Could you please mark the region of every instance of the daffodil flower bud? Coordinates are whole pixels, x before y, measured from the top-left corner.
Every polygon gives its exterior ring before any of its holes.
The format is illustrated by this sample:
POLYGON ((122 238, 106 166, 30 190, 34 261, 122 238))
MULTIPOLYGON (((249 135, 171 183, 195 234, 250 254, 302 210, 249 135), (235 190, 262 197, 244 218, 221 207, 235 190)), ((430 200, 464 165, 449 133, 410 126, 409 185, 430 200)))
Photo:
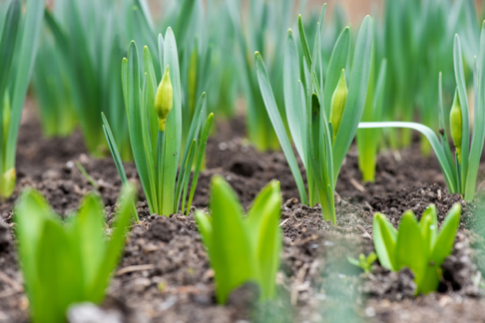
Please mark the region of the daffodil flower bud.
POLYGON ((0 198, 2 199, 10 197, 13 193, 15 188, 16 180, 16 173, 15 168, 12 168, 0 176, 0 198))
POLYGON ((168 65, 156 93, 154 107, 156 112, 158 116, 159 127, 159 131, 165 131, 166 121, 170 112, 173 107, 173 89, 172 84, 170 78, 169 68, 168 65))
POLYGON ((451 136, 456 149, 457 158, 459 163, 461 163, 461 156, 462 134, 462 116, 460 103, 458 94, 456 94, 454 100, 450 114, 450 122, 451 136))
POLYGON ((330 122, 332 123, 333 133, 333 142, 335 142, 339 128, 342 118, 348 94, 348 90, 345 79, 345 71, 343 68, 341 74, 339 81, 331 99, 331 103, 330 122))

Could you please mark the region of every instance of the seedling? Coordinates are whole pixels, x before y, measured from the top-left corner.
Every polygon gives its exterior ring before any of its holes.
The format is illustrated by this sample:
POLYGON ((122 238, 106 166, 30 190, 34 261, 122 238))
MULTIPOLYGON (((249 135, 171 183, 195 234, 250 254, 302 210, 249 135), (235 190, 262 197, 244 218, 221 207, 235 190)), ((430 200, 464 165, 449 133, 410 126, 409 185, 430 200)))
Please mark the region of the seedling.
POLYGON ((64 323, 66 319, 66 310, 71 304, 85 302, 101 303, 110 280, 111 273, 117 264, 122 252, 127 229, 133 216, 132 211, 136 190, 131 186, 125 186, 121 193, 120 206, 116 216, 116 222, 109 241, 104 237, 104 207, 99 197, 91 193, 84 198, 77 213, 68 217, 64 225, 40 193, 32 189, 28 189, 23 192, 15 207, 15 219, 20 261, 30 307, 31 316, 34 323, 64 323))
MULTIPOLYGON (((208 115, 207 119, 203 118, 206 108, 206 98, 204 92, 197 104, 189 131, 182 137, 182 109, 181 88, 177 45, 172 29, 168 28, 164 38, 160 33, 158 40, 159 53, 163 53, 157 65, 166 67, 162 70, 162 79, 158 83, 155 72, 154 62, 147 46, 143 49, 143 65, 140 64, 136 42, 131 43, 128 52, 128 57, 122 61, 122 80, 129 130, 129 134, 135 162, 151 213, 168 216, 180 209, 184 210, 187 201, 187 215, 192 202, 213 118, 213 114, 208 115), (187 200, 188 188, 191 170, 195 164, 194 173, 191 189, 187 200), (181 146, 183 137, 187 138, 183 155, 181 155, 181 146), (143 80, 141 73, 144 68, 143 80)), ((116 144, 107 120, 104 117, 104 130, 117 168, 122 181, 126 181, 126 177, 116 144)))
POLYGON ((69 67, 65 66, 66 62, 58 50, 56 49, 53 37, 46 32, 48 28, 44 28, 41 43, 37 56, 32 78, 32 85, 40 110, 39 115, 42 127, 43 134, 47 137, 65 137, 71 134, 74 130, 77 124, 77 119, 75 112, 72 84, 69 80, 69 67))
POLYGON ((356 43, 348 88, 345 73, 350 53, 350 29, 345 27, 336 43, 328 66, 324 83, 324 73, 321 61, 320 42, 321 27, 323 23, 326 7, 324 6, 316 29, 313 55, 311 55, 301 17, 299 19, 299 33, 303 55, 301 59, 290 28, 284 50, 285 55, 284 66, 284 92, 286 113, 290 132, 297 150, 306 170, 308 183, 308 198, 300 171, 274 95, 262 56, 257 51, 256 56, 257 74, 261 93, 267 110, 298 188, 302 203, 312 205, 321 203, 324 219, 336 223, 334 196, 335 185, 345 156, 356 133, 364 108, 371 64, 372 42, 372 21, 369 16, 364 19, 356 43))
POLYGON ((440 110, 439 118, 440 130, 438 136, 429 128, 421 124, 410 122, 365 122, 360 124, 358 128, 404 128, 417 130, 427 137, 437 157, 444 175, 450 193, 460 193, 466 201, 474 200, 479 165, 485 139, 485 64, 481 64, 485 59, 485 21, 481 32, 480 43, 480 50, 478 60, 475 60, 473 78, 475 93, 474 125, 471 132, 470 129, 468 112, 469 108, 463 63, 462 48, 459 36, 455 35, 454 52, 454 58, 455 76, 457 87, 450 115, 450 123, 451 137, 456 148, 454 160, 449 143, 448 131, 445 122, 445 112, 442 97, 442 78, 439 76, 440 110), (473 136, 470 145, 470 132, 473 136))
POLYGON ((364 254, 360 254, 358 260, 354 258, 350 257, 347 257, 349 263, 362 269, 365 273, 369 273, 372 272, 373 268, 373 264, 377 259, 377 255, 373 252, 371 252, 367 257, 364 254))
MULTIPOLYGON (((364 182, 374 182, 377 159, 378 148, 380 137, 380 129, 358 129, 356 139, 357 143, 359 168, 362 174, 362 178, 364 182)), ((387 61, 383 60, 380 67, 377 79, 375 81, 375 64, 373 61, 367 94, 366 102, 361 122, 382 121, 383 115, 384 96, 385 92, 387 65, 387 61)))
POLYGON ((215 272, 216 292, 218 304, 225 304, 231 291, 250 281, 256 283, 260 289, 260 300, 265 301, 274 298, 276 274, 279 267, 281 244, 281 231, 279 227, 281 200, 281 196, 279 182, 273 181, 269 184, 259 193, 248 212, 247 217, 243 218, 243 209, 230 185, 220 175, 212 178, 210 201, 210 217, 200 211, 196 212, 196 218, 198 227, 209 255, 211 265, 215 272))
POLYGON ((441 275, 441 265, 445 259, 452 251, 455 238, 459 226, 461 211, 461 204, 455 204, 450 210, 438 233, 438 225, 436 208, 432 203, 424 212, 419 223, 412 211, 404 212, 397 231, 382 213, 376 213, 374 217, 373 226, 374 245, 380 262, 382 266, 392 271, 398 271, 407 267, 414 273, 416 286, 416 294, 422 293, 427 294, 437 289, 441 275))
POLYGON ((31 76, 33 63, 35 58, 44 9, 44 0, 27 0, 27 12, 22 16, 21 0, 4 1, 0 6, 5 14, 0 16, 0 60, 1 64, 0 81, 0 200, 10 197, 14 192, 16 181, 15 159, 16 148, 21 116, 27 90, 31 76))

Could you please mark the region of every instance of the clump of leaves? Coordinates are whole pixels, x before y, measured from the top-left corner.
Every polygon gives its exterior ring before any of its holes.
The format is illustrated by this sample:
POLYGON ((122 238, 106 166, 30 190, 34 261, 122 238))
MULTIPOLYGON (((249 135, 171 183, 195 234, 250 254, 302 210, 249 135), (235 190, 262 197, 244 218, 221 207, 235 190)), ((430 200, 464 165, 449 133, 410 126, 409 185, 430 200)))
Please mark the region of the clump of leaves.
POLYGON ((380 262, 382 266, 392 271, 399 271, 407 266, 415 274, 416 294, 422 293, 427 294, 437 289, 442 274, 440 266, 452 250, 460 219, 461 211, 461 205, 457 203, 451 208, 438 232, 438 225, 436 207, 432 203, 424 212, 419 223, 412 211, 405 211, 401 220, 397 231, 382 213, 376 213, 373 222, 373 232, 375 248, 380 262))
POLYGON ((8 198, 13 194, 16 183, 16 171, 15 167, 16 149, 18 135, 22 111, 32 71, 33 63, 35 58, 44 10, 45 0, 27 0, 25 16, 22 13, 21 0, 13 0, 0 3, 0 60, 1 64, 0 71, 0 199, 8 198))
MULTIPOLYGON (((189 130, 184 134, 182 115, 182 92, 177 45, 174 33, 169 26, 164 37, 160 34, 158 40, 159 57, 152 56, 146 45, 143 50, 143 61, 139 56, 135 41, 130 44, 127 57, 122 62, 122 84, 129 129, 129 135, 135 163, 146 198, 151 213, 167 216, 181 209, 189 211, 194 195, 214 114, 205 117, 206 105, 206 94, 202 94, 196 106, 189 130), (157 79, 155 66, 164 66, 161 71, 162 79, 157 79), (190 172, 194 169, 192 184, 189 192, 190 172)), ((126 176, 114 136, 107 119, 103 117, 103 128, 121 180, 125 182, 126 176)))
POLYGON ((209 256, 211 264, 215 272, 216 291, 218 303, 222 304, 226 302, 231 291, 248 282, 255 282, 260 288, 261 292, 260 296, 261 300, 268 300, 274 298, 276 274, 279 266, 281 243, 281 231, 279 224, 281 209, 281 196, 279 182, 273 181, 269 184, 259 193, 248 212, 247 217, 243 218, 243 209, 235 193, 227 182, 221 176, 214 176, 211 183, 210 208, 210 217, 199 210, 196 214, 196 220, 209 256))
POLYGON ((376 253, 372 252, 366 257, 363 253, 359 255, 359 259, 356 259, 351 257, 347 257, 349 263, 353 265, 361 268, 366 273, 370 273, 373 269, 373 263, 377 260, 377 256, 376 253))
POLYGON ((61 223, 60 218, 52 209, 40 193, 32 189, 28 189, 23 192, 15 208, 15 218, 21 266, 30 305, 31 316, 34 323, 62 323, 66 321, 65 312, 71 304, 82 302, 100 303, 104 299, 105 290, 109 283, 111 273, 117 264, 123 248, 125 235, 133 215, 133 207, 136 191, 132 186, 125 186, 121 194, 120 205, 116 218, 116 222, 109 241, 104 237, 104 207, 99 197, 93 193, 87 195, 83 200, 79 209, 75 215, 69 216, 65 224, 61 223))
POLYGON ((373 42, 372 35, 373 25, 372 20, 368 15, 363 21, 353 53, 350 49, 351 35, 348 27, 342 31, 334 47, 330 61, 325 72, 320 51, 321 32, 326 10, 324 6, 315 29, 315 37, 312 54, 309 47, 301 16, 299 18, 299 32, 301 55, 293 36, 292 29, 288 30, 284 51, 283 73, 284 87, 284 100, 289 132, 287 131, 277 103, 264 61, 260 53, 255 54, 257 76, 261 93, 265 106, 297 185, 302 203, 310 206, 321 203, 324 220, 329 220, 336 224, 334 193, 339 173, 345 157, 357 131, 364 109, 370 72, 373 42), (306 173, 308 185, 308 194, 294 153, 290 143, 290 133, 297 152, 303 163, 306 173), (350 59, 353 59, 350 74, 346 69, 350 59))

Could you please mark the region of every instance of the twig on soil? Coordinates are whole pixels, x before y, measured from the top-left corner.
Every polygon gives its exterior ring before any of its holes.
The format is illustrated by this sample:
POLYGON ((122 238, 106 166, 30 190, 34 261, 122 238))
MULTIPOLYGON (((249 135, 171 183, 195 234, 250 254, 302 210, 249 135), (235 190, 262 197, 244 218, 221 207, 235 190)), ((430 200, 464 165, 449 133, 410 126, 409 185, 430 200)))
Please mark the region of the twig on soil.
POLYGON ((305 288, 301 288, 304 283, 304 279, 306 275, 306 273, 309 267, 309 263, 305 263, 300 269, 297 274, 294 281, 291 292, 291 302, 292 306, 297 304, 299 292, 305 290, 305 288))
POLYGON ((15 291, 20 291, 20 292, 24 290, 23 286, 19 283, 11 278, 9 276, 2 272, 0 272, 0 280, 2 280, 12 287, 14 290, 15 291))
POLYGON ((155 269, 155 266, 152 264, 148 264, 144 265, 140 265, 128 266, 121 269, 116 272, 116 276, 120 276, 125 274, 134 272, 146 270, 150 270, 155 269))
POLYGON ((3 298, 11 297, 12 296, 20 292, 21 291, 17 291, 13 289, 9 289, 7 290, 6 290, 0 293, 0 299, 3 298))
POLYGON ((367 192, 366 191, 365 187, 363 186, 359 183, 353 178, 351 178, 350 181, 351 184, 359 191, 363 193, 367 192))
POLYGON ((357 225, 358 228, 363 231, 363 236, 372 240, 372 238, 370 234, 365 230, 365 228, 360 225, 357 225))
POLYGON ((290 218, 285 219, 284 221, 280 223, 280 227, 282 227, 288 222, 290 218))

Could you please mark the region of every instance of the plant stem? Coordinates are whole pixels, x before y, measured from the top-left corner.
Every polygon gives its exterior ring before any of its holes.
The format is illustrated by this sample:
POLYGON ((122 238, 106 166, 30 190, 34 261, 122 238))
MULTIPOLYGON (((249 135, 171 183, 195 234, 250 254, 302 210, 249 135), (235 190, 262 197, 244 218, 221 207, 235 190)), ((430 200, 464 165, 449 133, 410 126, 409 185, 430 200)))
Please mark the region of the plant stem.
POLYGON ((160 129, 158 133, 157 146, 157 156, 158 186, 158 193, 159 197, 158 201, 159 201, 158 211, 157 213, 161 214, 163 201, 163 173, 164 155, 165 135, 165 131, 160 131, 160 129))

